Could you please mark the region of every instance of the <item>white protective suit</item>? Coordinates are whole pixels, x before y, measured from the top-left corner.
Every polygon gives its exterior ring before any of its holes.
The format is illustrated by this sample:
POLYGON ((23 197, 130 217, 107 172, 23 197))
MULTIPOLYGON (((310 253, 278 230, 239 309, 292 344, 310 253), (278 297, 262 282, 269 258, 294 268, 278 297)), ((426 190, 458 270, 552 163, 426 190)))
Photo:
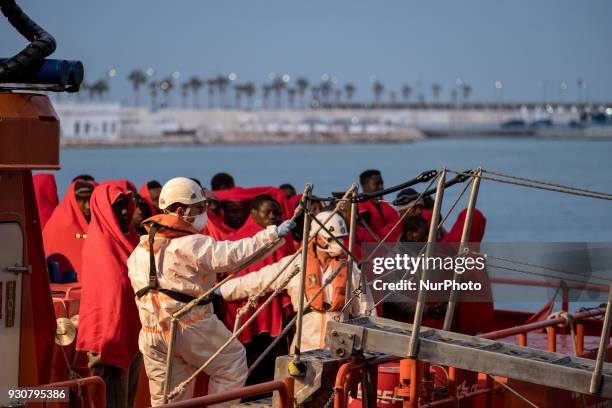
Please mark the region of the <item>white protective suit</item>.
MULTIPOLYGON (((155 236, 155 245, 160 247, 155 255, 158 282, 161 288, 174 290, 196 297, 202 295, 215 284, 216 274, 229 271, 256 252, 278 239, 276 226, 271 226, 252 237, 236 241, 216 241, 207 235, 195 234, 171 239, 155 236)), ((170 390, 186 379, 226 342, 232 334, 213 312, 212 304, 195 307, 180 319, 176 335, 170 390)), ((153 406, 162 404, 168 341, 171 315, 185 304, 156 291, 149 291, 146 295, 136 301, 142 326, 139 338, 139 348, 143 355, 153 406)), ((207 393, 212 394, 244 386, 247 376, 246 351, 239 341, 235 340, 204 370, 210 377, 207 393)), ((142 236, 140 244, 128 258, 128 273, 135 293, 148 285, 149 265, 148 236, 142 236)), ((188 389, 172 400, 178 401, 190 398, 193 392, 193 381, 188 389)), ((232 405, 228 403, 214 407, 232 405)))
MULTIPOLYGON (((285 280, 301 265, 301 257, 297 257, 278 278, 274 280, 286 264, 290 262, 292 256, 287 256, 274 264, 266 266, 259 270, 237 278, 232 279, 222 285, 220 289, 222 296, 225 300, 232 301, 247 298, 260 292, 263 288, 268 287, 268 291, 271 292, 280 287, 285 280)), ((321 312, 313 310, 303 315, 301 351, 324 348, 324 339, 327 322, 341 316, 341 312, 321 312)), ((357 298, 351 304, 350 312, 352 316, 363 315, 366 310, 372 309, 372 315, 376 317, 376 311, 371 293, 368 289, 365 294, 361 294, 361 301, 357 298)), ((294 310, 299 310, 299 301, 301 281, 301 273, 297 273, 290 281, 285 288, 290 297, 294 310)), ((324 302, 331 303, 333 288, 331 283, 322 292, 324 302)), ((352 288, 359 287, 359 269, 353 265, 352 280, 352 288)), ((321 284, 323 285, 326 280, 333 272, 330 265, 322 274, 321 284)), ((295 350, 295 337, 290 348, 295 350)), ((304 305, 309 301, 305 296, 304 305)), ((347 300, 352 295, 347 294, 347 300)))

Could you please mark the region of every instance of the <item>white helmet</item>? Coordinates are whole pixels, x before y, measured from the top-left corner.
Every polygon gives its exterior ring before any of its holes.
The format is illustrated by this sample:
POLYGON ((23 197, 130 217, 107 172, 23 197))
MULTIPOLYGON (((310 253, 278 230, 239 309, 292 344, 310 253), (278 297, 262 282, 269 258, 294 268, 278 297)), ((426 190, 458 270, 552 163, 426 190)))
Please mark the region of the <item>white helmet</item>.
POLYGON ((159 200, 159 208, 163 210, 173 204, 178 203, 189 205, 205 201, 201 187, 194 181, 188 178, 182 177, 176 177, 165 183, 160 193, 159 200))
MULTIPOLYGON (((331 219, 324 224, 327 229, 336 237, 342 237, 348 235, 348 230, 345 222, 343 218, 338 214, 334 214, 331 219)), ((321 228, 320 225, 316 221, 312 220, 311 225, 310 236, 312 237, 316 231, 319 231, 319 234, 326 239, 331 237, 329 233, 321 228)), ((332 213, 329 211, 323 211, 315 216, 322 224, 332 213)))

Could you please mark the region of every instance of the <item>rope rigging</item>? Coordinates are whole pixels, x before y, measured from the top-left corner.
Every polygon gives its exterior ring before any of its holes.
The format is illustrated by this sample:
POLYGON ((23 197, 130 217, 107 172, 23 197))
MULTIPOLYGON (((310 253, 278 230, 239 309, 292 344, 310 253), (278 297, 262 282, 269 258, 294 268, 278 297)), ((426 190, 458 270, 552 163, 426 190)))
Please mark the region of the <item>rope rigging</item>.
MULTIPOLYGON (((188 384, 192 381, 214 361, 257 317, 274 298, 277 295, 281 293, 295 275, 300 272, 300 268, 296 267, 292 272, 281 284, 260 306, 241 327, 237 329, 223 345, 201 366, 189 377, 184 381, 177 385, 172 391, 167 393, 167 399, 171 400, 183 391, 188 384)), ((292 257, 290 262, 275 276, 274 280, 281 276, 286 269, 292 262, 303 250, 298 250, 292 257)), ((227 281, 232 275, 219 282, 208 291, 203 296, 213 292, 217 288, 227 281)), ((190 303, 174 314, 173 319, 173 324, 177 318, 185 314, 183 311, 190 303)), ((335 214, 340 210, 341 201, 339 202, 334 210, 325 221, 325 224, 335 214)), ((311 237, 303 237, 310 242, 321 229, 319 227, 311 237)), ((344 194, 347 196, 353 193, 356 186, 354 185, 344 194)), ((256 295, 260 296, 266 293, 269 285, 256 295)), ((166 383, 168 383, 169 372, 167 369, 166 374, 166 383)), ((308 194, 304 194, 304 203, 308 198, 308 194)), ((309 208, 306 205, 299 205, 303 209, 309 208)), ((307 184, 306 193, 312 187, 307 184)), ((295 219, 298 215, 297 208, 294 214, 295 219)), ((193 303, 199 299, 195 299, 193 303)))
POLYGON ((562 279, 557 276, 543 273, 539 272, 529 271, 522 269, 514 268, 498 265, 487 263, 487 267, 498 269, 506 270, 520 273, 532 275, 545 277, 555 279, 561 281, 568 281, 581 284, 585 284, 585 281, 575 279, 567 278, 562 279))
MULTIPOLYGON (((515 264, 519 265, 532 267, 559 273, 578 276, 585 278, 593 278, 598 279, 602 281, 606 284, 610 282, 610 279, 602 276, 596 275, 586 275, 579 272, 569 271, 561 269, 532 263, 521 260, 497 256, 487 253, 487 258, 515 264)), ((475 251, 468 251, 472 254, 478 256, 483 256, 483 254, 475 251)), ((562 278, 557 277, 558 280, 562 278)), ((587 283, 583 281, 582 283, 587 283)))
POLYGON ((533 183, 539 184, 566 189, 570 189, 575 191, 604 196, 612 197, 612 194, 574 187, 567 186, 543 181, 516 176, 510 175, 496 171, 482 169, 483 172, 502 177, 533 183))
MULTIPOLYGON (((612 201, 612 194, 567 186, 534 180, 521 178, 515 176, 511 176, 512 180, 506 180, 502 178, 483 175, 479 176, 485 180, 537 189, 545 190, 572 195, 592 198, 612 201), (526 182, 521 180, 530 180, 526 182), (517 181, 512 181, 513 179, 517 181)), ((469 173, 453 170, 447 170, 448 172, 460 175, 470 176, 469 173)), ((483 170, 483 172, 487 172, 494 175, 497 173, 492 171, 483 170)))
MULTIPOLYGON (((437 225, 437 231, 439 231, 445 221, 449 216, 463 196, 469 187, 467 183, 465 186, 456 198, 449 209, 441 220, 437 225)), ((395 269, 370 281, 366 281, 366 286, 371 286, 376 280, 380 280, 394 273, 399 271, 395 269)), ((382 297, 379 301, 375 302, 374 306, 368 310, 368 314, 384 301, 390 297, 391 291, 382 297)), ((402 216, 391 230, 392 231, 396 228, 398 224, 402 222, 416 202, 415 200, 406 212, 402 216)), ((382 243, 379 244, 361 264, 367 263, 380 247, 382 243)), ((353 295, 345 305, 345 308, 361 293, 366 289, 361 287, 361 292, 356 294, 354 290, 353 295)), ((416 257, 421 256, 424 252, 426 247, 424 245, 416 257)), ((400 280, 405 280, 409 272, 405 271, 400 280)), ((410 282, 416 277, 413 275, 409 280, 410 282)), ((430 183, 431 185, 437 179, 432 179, 430 183)), ((417 199, 418 200, 423 194, 422 192, 417 199)), ((361 273, 364 273, 362 268, 361 273)), ((386 238, 391 234, 388 234, 386 238)))

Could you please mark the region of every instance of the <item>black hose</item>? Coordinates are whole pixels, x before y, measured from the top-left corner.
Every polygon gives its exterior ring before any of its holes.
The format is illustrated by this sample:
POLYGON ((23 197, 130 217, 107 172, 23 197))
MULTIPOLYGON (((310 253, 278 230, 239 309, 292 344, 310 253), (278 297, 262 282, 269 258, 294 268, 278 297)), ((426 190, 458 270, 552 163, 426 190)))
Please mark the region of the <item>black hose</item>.
POLYGON ((25 72, 29 72, 38 68, 43 62, 45 58, 55 51, 56 47, 56 41, 51 35, 27 16, 14 0, 0 0, 0 9, 9 22, 16 28, 18 32, 26 38, 30 43, 27 47, 14 56, 0 63, 0 83, 8 80, 20 77, 25 72))
MULTIPOLYGON (((393 204, 397 206, 401 205, 405 205, 416 199, 420 196, 423 197, 432 195, 436 192, 437 188, 432 187, 421 194, 416 194, 409 196, 405 196, 400 198, 393 201, 393 204)), ((464 174, 460 174, 450 180, 445 182, 444 189, 445 189, 454 185, 465 182, 476 171, 472 170, 465 170, 464 174)))
POLYGON ((429 170, 423 172, 413 179, 386 189, 375 192, 369 193, 363 193, 356 196, 352 201, 359 203, 366 201, 372 198, 376 198, 392 193, 396 192, 419 183, 426 182, 430 180, 438 174, 437 170, 429 170))
MULTIPOLYGON (((355 196, 354 198, 350 199, 350 202, 360 203, 368 200, 372 198, 382 197, 383 196, 406 188, 417 184, 429 181, 438 174, 438 170, 429 170, 423 172, 416 177, 403 183, 390 187, 386 189, 370 193, 362 193, 355 196)), ((320 200, 327 200, 338 199, 344 196, 345 192, 333 192, 331 197, 329 198, 315 197, 320 200)))

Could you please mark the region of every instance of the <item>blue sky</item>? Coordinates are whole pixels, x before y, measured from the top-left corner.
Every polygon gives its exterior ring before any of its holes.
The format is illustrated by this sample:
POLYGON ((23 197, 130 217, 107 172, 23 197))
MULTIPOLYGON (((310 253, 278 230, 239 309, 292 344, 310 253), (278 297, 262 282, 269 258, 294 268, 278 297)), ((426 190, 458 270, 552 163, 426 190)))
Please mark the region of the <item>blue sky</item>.
MULTIPOLYGON (((269 72, 306 77, 316 83, 324 73, 337 77, 340 86, 347 82, 355 83, 357 89, 355 100, 369 100, 372 96, 372 82, 375 77, 389 90, 399 91, 404 83, 419 89, 429 98, 432 82, 442 84, 442 99, 447 99, 456 79, 460 78, 474 89, 472 99, 493 100, 500 96, 493 83, 503 80, 505 100, 559 100, 561 81, 567 82, 566 100, 578 98, 576 82, 579 77, 587 81, 592 100, 612 100, 612 54, 609 50, 612 37, 612 3, 608 0, 569 1, 563 0, 439 0, 423 1, 401 0, 310 0, 306 1, 278 0, 177 0, 173 1, 145 0, 78 1, 74 0, 19 0, 20 5, 38 22, 55 36, 59 44, 55 57, 80 59, 85 63, 87 80, 94 80, 105 75, 109 68, 116 67, 118 74, 111 82, 113 98, 127 102, 132 100, 130 87, 125 78, 130 69, 154 67, 158 80, 177 70, 183 79, 195 75, 206 77, 236 72, 240 81, 266 82, 269 72)), ((0 23, 0 54, 9 57, 26 44, 6 23, 0 23)))

